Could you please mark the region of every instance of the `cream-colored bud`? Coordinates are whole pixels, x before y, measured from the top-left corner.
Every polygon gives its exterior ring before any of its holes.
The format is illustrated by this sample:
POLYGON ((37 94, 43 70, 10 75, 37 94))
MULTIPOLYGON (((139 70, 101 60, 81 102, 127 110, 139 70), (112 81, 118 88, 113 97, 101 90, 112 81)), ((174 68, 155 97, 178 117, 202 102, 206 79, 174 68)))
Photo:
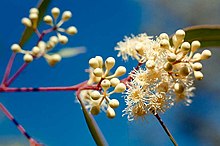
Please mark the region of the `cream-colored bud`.
POLYGON ((185 35, 185 31, 181 29, 180 29, 176 31, 175 35, 177 40, 181 40, 182 41, 184 39, 185 35))
POLYGON ((164 70, 168 72, 172 70, 173 68, 172 64, 168 62, 166 63, 165 63, 163 67, 164 67, 164 70))
POLYGON ((21 51, 22 50, 20 46, 18 45, 20 44, 14 44, 11 46, 11 50, 16 53, 21 51))
POLYGON ((51 36, 49 40, 50 41, 54 43, 55 44, 56 44, 60 41, 59 40, 57 36, 51 36))
POLYGON ((212 54, 210 50, 204 50, 201 55, 201 60, 209 59, 210 58, 212 54))
POLYGON ((157 87, 157 91, 160 92, 165 92, 165 94, 168 90, 168 82, 160 82, 157 87))
POLYGON ((60 13, 60 9, 56 7, 54 7, 51 11, 52 14, 55 19, 57 19, 57 17, 58 17, 60 13))
POLYGON ((170 45, 168 40, 166 39, 164 39, 160 41, 160 44, 161 48, 168 49, 169 49, 169 47, 170 45))
POLYGON ((190 71, 188 67, 186 66, 182 66, 184 67, 181 67, 179 71, 180 75, 185 76, 189 75, 190 71))
POLYGON ((197 80, 202 80, 203 78, 203 73, 199 71, 194 71, 194 75, 197 80))
POLYGON ((98 60, 99 68, 102 68, 103 66, 103 58, 100 56, 96 56, 95 59, 98 60))
POLYGON ((109 80, 105 79, 101 82, 101 87, 105 90, 109 89, 111 84, 109 80))
POLYGON ((174 87, 175 92, 180 94, 181 92, 182 94, 185 89, 184 84, 180 83, 176 83, 175 82, 174 87))
POLYGON ((155 65, 156 65, 154 60, 148 60, 146 63, 146 68, 149 69, 154 69, 155 65))
POLYGON ((46 15, 46 17, 45 15, 43 19, 44 21, 44 22, 50 25, 54 24, 53 23, 53 20, 51 16, 50 15, 46 15))
POLYGON ((190 43, 189 42, 185 42, 183 43, 182 43, 181 47, 181 51, 187 51, 187 53, 190 49, 190 43))
POLYGON ((119 66, 116 70, 113 76, 116 77, 118 77, 124 75, 126 72, 126 68, 123 66, 119 66))
POLYGON ((159 37, 162 41, 164 39, 169 40, 169 38, 168 34, 164 33, 161 33, 159 37))
POLYGON ((121 81, 117 78, 113 78, 110 80, 111 86, 116 87, 120 82, 121 81))
POLYGON ((142 43, 137 43, 135 47, 136 50, 138 54, 143 55, 144 55, 144 51, 142 43))
POLYGON ((117 93, 121 93, 125 91, 126 89, 126 87, 124 83, 120 83, 118 84, 117 84, 113 92, 117 93))
POLYGON ((177 55, 173 53, 169 53, 167 57, 167 60, 170 62, 175 62, 176 61, 177 55))
POLYGON ((31 8, 29 12, 31 14, 37 14, 38 15, 39 14, 39 10, 36 8, 31 8))
POLYGON ((64 11, 62 15, 62 20, 65 21, 69 20, 72 16, 72 13, 69 11, 64 11))
POLYGON ((31 13, 29 16, 29 17, 32 21, 36 21, 38 19, 38 15, 35 13, 31 13))
POLYGON ((101 77, 103 74, 103 72, 101 68, 95 68, 93 72, 93 74, 97 77, 101 77))
POLYGON ((105 62, 106 71, 107 70, 111 70, 112 68, 115 64, 115 59, 112 57, 108 57, 105 62))
POLYGON ((38 47, 42 50, 44 50, 46 47, 46 43, 43 41, 41 41, 38 43, 38 47))
POLYGON ((106 113, 107 117, 111 119, 115 117, 116 115, 114 109, 110 107, 108 107, 106 113))
POLYGON ((95 58, 91 58, 89 61, 89 63, 90 67, 94 68, 94 69, 99 67, 99 64, 97 59, 95 58))
POLYGON ((62 35, 58 35, 59 42, 62 44, 66 44, 68 42, 68 38, 66 36, 62 35))
POLYGON ((196 53, 193 55, 193 59, 200 60, 201 58, 201 54, 200 53, 196 53))
POLYGON ((197 51, 197 50, 201 45, 199 41, 193 41, 191 44, 191 52, 193 53, 197 51))
POLYGON ((35 45, 32 49, 32 53, 35 57, 36 56, 40 53, 40 48, 36 46, 35 45))
POLYGON ((32 25, 32 23, 30 19, 28 18, 24 18, 26 17, 22 18, 21 23, 22 21, 22 25, 23 24, 27 27, 31 27, 32 25))
POLYGON ((59 62, 60 62, 62 58, 61 57, 59 54, 55 54, 51 55, 51 56, 47 58, 47 61, 50 66, 54 66, 59 62))
POLYGON ((193 70, 198 71, 200 71, 202 68, 202 64, 199 62, 197 62, 192 65, 193 69, 193 70))
POLYGON ((28 53, 26 53, 23 58, 23 60, 27 63, 29 63, 33 61, 33 56, 28 53))
POLYGON ((95 90, 96 91, 92 91, 91 96, 92 99, 94 100, 98 100, 101 96, 100 92, 95 90))
POLYGON ((119 105, 119 101, 116 99, 111 99, 109 102, 109 106, 112 108, 117 108, 119 105))
POLYGON ((76 27, 72 26, 71 26, 67 28, 66 33, 70 35, 73 35, 77 33, 78 32, 76 27))
POLYGON ((98 105, 96 105, 92 107, 90 111, 92 115, 98 115, 100 112, 100 106, 98 105))

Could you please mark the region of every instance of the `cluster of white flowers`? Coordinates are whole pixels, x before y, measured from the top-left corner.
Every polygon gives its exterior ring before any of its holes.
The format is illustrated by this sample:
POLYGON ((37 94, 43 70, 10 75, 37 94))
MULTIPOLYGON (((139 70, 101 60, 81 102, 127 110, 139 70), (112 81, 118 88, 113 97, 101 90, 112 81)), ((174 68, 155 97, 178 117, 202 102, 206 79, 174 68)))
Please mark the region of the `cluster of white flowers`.
POLYGON ((191 103, 190 97, 194 96, 192 90, 194 90, 193 83, 194 81, 193 76, 198 80, 203 79, 203 75, 201 71, 202 67, 201 60, 207 59, 211 57, 211 53, 209 50, 205 50, 201 53, 195 53, 200 46, 200 41, 194 41, 190 44, 189 42, 184 42, 185 34, 184 30, 177 30, 175 34, 172 38, 172 45, 170 44, 170 40, 167 34, 163 33, 155 40, 145 34, 141 34, 137 36, 133 36, 130 38, 126 37, 124 41, 118 43, 118 46, 114 49, 119 51, 118 56, 122 56, 123 60, 128 60, 128 56, 136 59, 145 66, 131 72, 130 75, 132 80, 127 83, 128 88, 125 92, 125 101, 127 106, 124 110, 124 115, 128 115, 128 120, 132 120, 140 117, 144 117, 146 114, 151 113, 156 114, 160 112, 164 112, 168 108, 174 105, 176 102, 183 101, 188 105, 191 103))
POLYGON ((103 64, 103 58, 100 56, 96 56, 95 58, 91 58, 89 61, 90 69, 89 68, 90 77, 87 84, 90 85, 95 85, 96 88, 97 86, 97 90, 84 90, 80 93, 80 97, 81 99, 84 103, 87 109, 94 115, 100 114, 100 110, 105 111, 108 118, 114 118, 116 115, 114 109, 118 107, 120 102, 116 99, 110 99, 110 95, 114 93, 120 93, 125 92, 126 88, 125 84, 120 82, 118 78, 126 73, 126 68, 122 66, 119 66, 114 73, 115 74, 109 75, 110 70, 114 67, 115 63, 115 59, 113 57, 109 57, 105 60, 104 67, 103 64), (110 89, 111 91, 108 90, 110 89))
POLYGON ((76 27, 72 26, 68 27, 67 29, 61 28, 62 24, 67 21, 72 17, 72 13, 69 11, 63 11, 61 19, 58 23, 57 20, 60 14, 60 12, 59 8, 54 7, 51 11, 52 17, 49 15, 44 16, 43 21, 52 27, 48 31, 48 32, 43 31, 42 33, 38 32, 37 27, 38 20, 39 16, 39 10, 36 8, 31 8, 30 11, 29 18, 24 17, 21 21, 25 26, 31 28, 38 34, 40 41, 30 50, 23 50, 20 46, 19 44, 13 44, 11 47, 12 51, 16 53, 20 53, 24 54, 23 60, 27 63, 28 63, 32 62, 34 58, 44 57, 50 66, 54 66, 56 63, 61 61, 61 56, 58 54, 48 54, 48 52, 52 50, 58 43, 65 44, 69 41, 68 40, 67 36, 60 34, 62 33, 66 33, 70 35, 73 35, 77 33, 77 31, 76 27), (51 32, 52 31, 56 31, 57 35, 58 36, 51 36, 47 42, 41 40, 43 36, 47 33, 51 32))

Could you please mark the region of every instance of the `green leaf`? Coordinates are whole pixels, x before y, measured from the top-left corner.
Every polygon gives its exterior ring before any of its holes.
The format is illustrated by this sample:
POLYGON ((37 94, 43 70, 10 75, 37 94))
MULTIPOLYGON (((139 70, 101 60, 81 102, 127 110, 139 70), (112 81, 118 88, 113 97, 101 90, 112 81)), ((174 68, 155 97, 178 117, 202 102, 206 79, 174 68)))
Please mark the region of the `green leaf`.
POLYGON ((108 145, 101 131, 92 115, 89 113, 85 107, 84 103, 82 102, 80 98, 79 97, 79 101, 82 107, 82 109, 87 125, 93 138, 96 143, 96 145, 101 146, 106 146, 108 145))
POLYGON ((75 56, 86 52, 86 48, 84 47, 72 47, 68 48, 64 48, 60 49, 57 53, 63 58, 67 58, 75 56))
POLYGON ((192 42, 193 40, 197 40, 201 42, 201 48, 208 47, 220 47, 220 25, 197 25, 199 26, 195 26, 184 28, 184 30, 186 33, 185 41, 192 42))
MULTIPOLYGON (((39 17, 38 26, 40 22, 41 21, 48 6, 51 1, 52 0, 41 0, 37 7, 39 11, 39 17)), ((21 48, 29 39, 32 35, 33 33, 34 32, 32 28, 26 27, 24 31, 20 40, 19 46, 20 44, 21 48)))

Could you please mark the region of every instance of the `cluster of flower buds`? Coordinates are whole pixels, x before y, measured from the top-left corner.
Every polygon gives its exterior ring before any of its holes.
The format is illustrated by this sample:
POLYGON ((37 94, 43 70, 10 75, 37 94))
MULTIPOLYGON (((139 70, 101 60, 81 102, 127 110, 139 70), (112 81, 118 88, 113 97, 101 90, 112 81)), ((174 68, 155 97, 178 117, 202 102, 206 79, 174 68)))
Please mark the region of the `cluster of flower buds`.
POLYGON ((200 41, 194 41, 190 44, 189 42, 184 41, 185 36, 185 32, 182 30, 177 30, 175 34, 172 38, 172 44, 170 44, 170 40, 169 36, 165 33, 160 34, 158 38, 155 41, 145 34, 141 34, 137 36, 133 36, 130 38, 126 37, 125 41, 119 42, 117 47, 115 49, 119 51, 119 55, 125 60, 127 60, 129 56, 136 59, 143 64, 145 64, 144 68, 141 67, 137 70, 132 71, 130 75, 132 79, 128 84, 128 88, 125 93, 125 101, 127 106, 124 111, 125 114, 128 115, 128 119, 132 120, 138 117, 146 115, 148 113, 152 113, 163 112, 167 109, 174 105, 175 102, 184 101, 186 105, 190 105, 191 101, 190 97, 194 96, 192 91, 196 88, 192 86, 194 82, 193 77, 198 80, 203 80, 203 75, 201 71, 202 67, 200 61, 208 59, 211 57, 211 53, 209 50, 205 50, 200 53, 195 53, 200 47, 200 41))
POLYGON ((107 117, 112 118, 114 118, 116 114, 115 113, 114 108, 117 108, 119 105, 119 101, 116 99, 111 99, 109 98, 111 94, 116 93, 120 93, 125 92, 126 88, 125 84, 120 82, 118 78, 126 73, 126 68, 122 66, 119 66, 114 73, 115 74, 109 75, 110 70, 114 67, 115 63, 115 59, 112 57, 108 57, 105 61, 104 66, 103 64, 103 60, 101 56, 96 56, 95 58, 91 58, 89 61, 90 69, 90 78, 88 82, 89 85, 93 85, 96 84, 99 88, 100 86, 100 90, 92 90, 94 91, 89 90, 87 95, 85 97, 81 96, 83 100, 87 99, 85 103, 90 110, 93 115, 95 115, 99 114, 101 108, 102 109, 107 112, 106 113, 107 117), (107 91, 112 88, 112 91, 107 91), (107 108, 102 108, 105 107, 107 108))
POLYGON ((199 80, 203 80, 203 75, 201 71, 202 67, 202 65, 200 62, 201 60, 205 60, 210 58, 211 56, 211 51, 207 50, 205 50, 201 53, 195 53, 201 45, 199 41, 194 41, 190 44, 189 42, 184 42, 185 32, 182 30, 177 30, 175 34, 172 38, 173 48, 169 43, 169 39, 167 34, 163 33, 159 36, 160 40, 160 46, 163 48, 168 50, 167 58, 167 62, 164 65, 164 70, 172 74, 178 75, 183 77, 189 75, 191 71, 193 71, 195 79, 199 80))
POLYGON ((49 25, 53 28, 44 31, 40 34, 37 29, 37 27, 39 11, 37 8, 31 8, 30 11, 29 18, 22 18, 22 22, 26 27, 30 27, 31 28, 38 34, 40 40, 43 36, 44 35, 53 31, 57 31, 57 36, 51 36, 47 42, 43 41, 39 41, 37 45, 35 46, 30 50, 23 50, 19 44, 13 44, 11 47, 12 51, 16 53, 20 53, 24 54, 23 60, 27 63, 28 63, 32 62, 34 58, 44 57, 50 66, 54 66, 57 63, 61 61, 62 57, 58 54, 51 54, 47 52, 51 51, 58 43, 62 44, 66 44, 68 42, 68 38, 64 35, 63 35, 59 32, 63 32, 66 33, 70 35, 73 35, 77 33, 77 31, 76 27, 72 26, 68 27, 67 29, 61 28, 60 28, 63 23, 67 21, 72 17, 72 13, 69 11, 64 11, 61 19, 57 24, 57 20, 59 16, 60 12, 59 8, 54 7, 51 11, 53 18, 49 15, 44 16, 43 20, 49 25))

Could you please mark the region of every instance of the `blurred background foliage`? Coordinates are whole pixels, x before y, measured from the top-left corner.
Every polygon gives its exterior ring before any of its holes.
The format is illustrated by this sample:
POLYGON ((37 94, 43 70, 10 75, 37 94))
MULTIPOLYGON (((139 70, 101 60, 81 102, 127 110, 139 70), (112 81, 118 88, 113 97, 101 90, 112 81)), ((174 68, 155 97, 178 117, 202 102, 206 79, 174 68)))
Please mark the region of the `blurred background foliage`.
MULTIPOLYGON (((75 36, 70 38, 69 42, 66 47, 73 47, 86 46, 87 52, 72 58, 64 59, 54 68, 49 67, 46 62, 42 59, 33 62, 19 77, 12 86, 18 87, 27 86, 59 86, 72 85, 83 81, 87 79, 88 75, 85 70, 88 66, 88 59, 96 55, 100 55, 104 57, 112 56, 116 57, 117 53, 113 49, 117 42, 123 39, 125 35, 136 34, 144 32, 150 35, 158 35, 162 32, 166 32, 171 35, 178 29, 194 25, 205 24, 220 24, 220 2, 217 0, 187 0, 183 1, 167 0, 119 0, 105 1, 99 0, 95 1, 83 0, 78 1, 60 0, 50 2, 48 12, 55 6, 59 7, 62 11, 70 9, 73 13, 73 18, 69 21, 67 25, 74 24, 78 29, 79 33, 75 36)), ((27 130, 35 138, 49 146, 94 145, 95 144, 89 132, 79 105, 75 101, 75 95, 71 92, 49 92, 45 93, 8 93, 0 94, 0 100, 27 130)), ((220 142, 220 105, 219 107, 220 99, 218 93, 220 80, 218 73, 220 70, 219 61, 219 52, 218 48, 212 48, 213 56, 209 61, 204 62, 204 67, 203 71, 205 76, 204 80, 195 82, 197 89, 192 103, 188 108, 182 104, 176 105, 161 116, 163 120, 170 130, 177 142, 181 145, 217 146, 220 142)), ((155 118, 149 115, 144 121, 140 120, 132 122, 128 122, 126 117, 121 117, 121 112, 125 106, 121 95, 117 95, 122 104, 117 110, 117 117, 112 120, 107 119, 104 113, 95 118, 107 140, 110 145, 127 145, 132 146, 136 145, 140 146, 149 145, 172 145, 167 136, 155 118)), ((24 28, 20 22, 21 18, 28 15, 29 9, 37 5, 37 0, 28 1, 22 0, 8 0, 1 2, 0 9, 0 16, 1 20, 0 29, 0 77, 3 76, 4 70, 10 55, 10 47, 12 43, 17 43, 24 28)), ((11 122, 0 111, 0 146, 26 146, 28 143, 11 122)), ((137 63, 131 59, 129 63, 124 63, 121 58, 117 58, 118 65, 125 65, 130 70, 137 63)), ((25 45, 25 49, 30 49, 36 42, 36 35, 34 35, 31 40, 25 45)), ((22 55, 17 56, 13 71, 22 63, 22 55)), ((40 31, 49 27, 41 23, 40 31)), ((64 47, 61 45, 57 45, 57 50, 64 47)))

